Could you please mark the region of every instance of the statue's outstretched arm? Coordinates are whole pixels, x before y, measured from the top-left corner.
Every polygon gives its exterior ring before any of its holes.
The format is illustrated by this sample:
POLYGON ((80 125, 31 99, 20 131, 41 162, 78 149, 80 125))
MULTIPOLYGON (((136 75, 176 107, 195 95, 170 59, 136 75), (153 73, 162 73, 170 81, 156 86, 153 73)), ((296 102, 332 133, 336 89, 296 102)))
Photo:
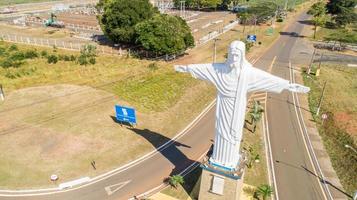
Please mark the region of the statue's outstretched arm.
POLYGON ((197 79, 205 80, 214 83, 217 78, 217 73, 215 69, 214 68, 213 64, 191 64, 189 65, 175 65, 174 67, 175 71, 183 73, 185 73, 187 72, 191 74, 191 76, 197 79))
POLYGON ((258 91, 266 92, 270 92, 279 93, 286 89, 293 92, 306 93, 310 91, 310 88, 304 86, 299 84, 291 83, 287 80, 281 78, 277 76, 271 74, 259 69, 252 67, 250 71, 248 89, 249 92, 260 92, 258 91))
POLYGON ((310 90, 310 88, 299 84, 291 83, 290 83, 287 89, 290 91, 294 92, 303 93, 308 93, 310 90))

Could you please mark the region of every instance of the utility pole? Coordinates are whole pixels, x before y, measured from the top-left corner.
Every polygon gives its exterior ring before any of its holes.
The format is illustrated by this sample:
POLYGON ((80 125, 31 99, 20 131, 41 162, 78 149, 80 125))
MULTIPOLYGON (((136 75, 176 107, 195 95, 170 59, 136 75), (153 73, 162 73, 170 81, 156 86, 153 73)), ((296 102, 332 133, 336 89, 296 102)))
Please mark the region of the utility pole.
POLYGON ((311 70, 314 59, 316 51, 315 47, 313 53, 310 63, 310 64, 307 71, 307 74, 310 74, 311 72, 311 70))
POLYGON ((325 81, 322 92, 319 102, 318 107, 316 112, 316 116, 318 116, 321 108, 323 97, 325 92, 326 82, 327 81, 325 81))
POLYGON ((357 150, 355 149, 351 146, 347 144, 343 145, 346 147, 344 148, 348 148, 355 152, 357 155, 357 150))
POLYGON ((316 77, 319 76, 320 72, 322 59, 324 54, 322 53, 320 57, 319 64, 315 74, 316 77))
POLYGON ((216 44, 218 40, 221 40, 217 38, 213 39, 214 41, 214 51, 213 62, 216 63, 216 57, 217 51, 216 53, 217 49, 217 44, 216 44))
POLYGON ((3 87, 1 83, 0 86, 0 98, 3 102, 5 99, 3 89, 3 87))

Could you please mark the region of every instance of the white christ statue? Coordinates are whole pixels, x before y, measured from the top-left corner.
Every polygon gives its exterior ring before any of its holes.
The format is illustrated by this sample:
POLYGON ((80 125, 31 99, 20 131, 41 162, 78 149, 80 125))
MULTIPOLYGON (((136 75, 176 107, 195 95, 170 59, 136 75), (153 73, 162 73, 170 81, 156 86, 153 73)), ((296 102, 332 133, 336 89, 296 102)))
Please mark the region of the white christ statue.
POLYGON ((279 93, 286 89, 293 92, 307 93, 310 89, 307 87, 297 84, 292 84, 288 81, 276 76, 270 74, 254 67, 245 59, 245 44, 240 41, 233 41, 229 47, 227 60, 223 63, 196 64, 184 65, 175 65, 176 72, 189 72, 195 78, 208 81, 214 85, 217 89, 216 108, 215 139, 213 149, 213 153, 210 159, 210 163, 227 170, 234 170, 238 166, 239 156, 239 150, 241 141, 247 103, 247 93, 252 92, 272 92, 279 93))

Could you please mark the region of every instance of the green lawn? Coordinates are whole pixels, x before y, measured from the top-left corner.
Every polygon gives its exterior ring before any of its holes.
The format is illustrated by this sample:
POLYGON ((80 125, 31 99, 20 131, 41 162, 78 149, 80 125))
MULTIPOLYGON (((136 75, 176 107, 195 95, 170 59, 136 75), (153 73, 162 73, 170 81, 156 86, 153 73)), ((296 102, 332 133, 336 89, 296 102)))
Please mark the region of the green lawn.
POLYGON ((357 173, 357 155, 351 149, 345 148, 345 143, 357 149, 357 137, 356 133, 357 129, 357 73, 357 68, 349 68, 343 65, 322 65, 320 77, 311 76, 309 77, 303 72, 304 83, 311 88, 311 92, 309 94, 309 105, 312 113, 316 113, 318 103, 321 95, 323 85, 326 81, 326 88, 320 113, 326 113, 328 117, 323 123, 320 117, 314 116, 315 121, 316 121, 326 149, 330 156, 334 168, 345 190, 352 195, 357 187, 357 173))
POLYGON ((0 2, 0 6, 12 5, 16 4, 31 3, 45 2, 58 1, 60 0, 1 0, 0 2))

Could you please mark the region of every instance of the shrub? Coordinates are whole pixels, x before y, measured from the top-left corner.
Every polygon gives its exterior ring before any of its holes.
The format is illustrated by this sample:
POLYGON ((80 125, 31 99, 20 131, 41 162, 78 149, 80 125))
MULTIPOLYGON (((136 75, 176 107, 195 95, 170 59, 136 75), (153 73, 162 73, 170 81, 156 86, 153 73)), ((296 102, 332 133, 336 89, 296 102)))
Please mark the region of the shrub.
POLYGON ((49 55, 48 54, 46 50, 42 50, 44 51, 41 51, 41 55, 44 59, 45 58, 49 55))
POLYGON ((25 59, 25 54, 22 52, 16 52, 10 56, 10 59, 14 61, 21 61, 25 59))
POLYGON ((17 51, 18 49, 17 45, 16 44, 12 44, 9 48, 9 51, 17 51))
POLYGON ((34 50, 27 50, 24 55, 25 58, 27 59, 31 59, 39 57, 38 53, 34 50))
POLYGON ((5 75, 5 77, 10 78, 8 79, 13 79, 17 78, 14 74, 9 71, 7 71, 5 75))
POLYGON ((64 61, 70 61, 70 56, 66 55, 64 55, 64 61))
POLYGON ((1 62, 1 66, 4 68, 7 68, 12 67, 12 61, 9 59, 7 59, 1 62))
POLYGON ((58 62, 58 57, 55 55, 50 55, 47 57, 47 61, 49 64, 53 63, 54 64, 58 62))
POLYGON ((70 56, 70 61, 75 61, 76 59, 77 58, 73 55, 70 56))
POLYGON ((10 59, 12 58, 8 58, 6 59, 3 61, 2 61, 0 65, 4 68, 8 68, 12 67, 17 68, 21 66, 24 62, 22 61, 18 61, 10 59))
POLYGON ((155 63, 150 63, 148 66, 149 69, 153 71, 157 70, 158 68, 158 67, 157 63, 153 62, 155 63))
POLYGON ((97 62, 96 61, 95 57, 91 57, 89 60, 89 63, 93 65, 97 62))
POLYGON ((277 18, 276 22, 283 22, 283 18, 277 18))
POLYGON ((4 47, 0 47, 0 56, 2 56, 6 54, 6 49, 4 47))
POLYGON ((88 63, 88 62, 85 56, 82 55, 78 57, 78 63, 81 65, 87 65, 88 63))
POLYGON ((254 43, 253 42, 245 41, 246 47, 246 51, 249 52, 254 45, 254 43))
POLYGON ((60 61, 64 60, 64 55, 60 54, 58 56, 58 60, 60 61))

